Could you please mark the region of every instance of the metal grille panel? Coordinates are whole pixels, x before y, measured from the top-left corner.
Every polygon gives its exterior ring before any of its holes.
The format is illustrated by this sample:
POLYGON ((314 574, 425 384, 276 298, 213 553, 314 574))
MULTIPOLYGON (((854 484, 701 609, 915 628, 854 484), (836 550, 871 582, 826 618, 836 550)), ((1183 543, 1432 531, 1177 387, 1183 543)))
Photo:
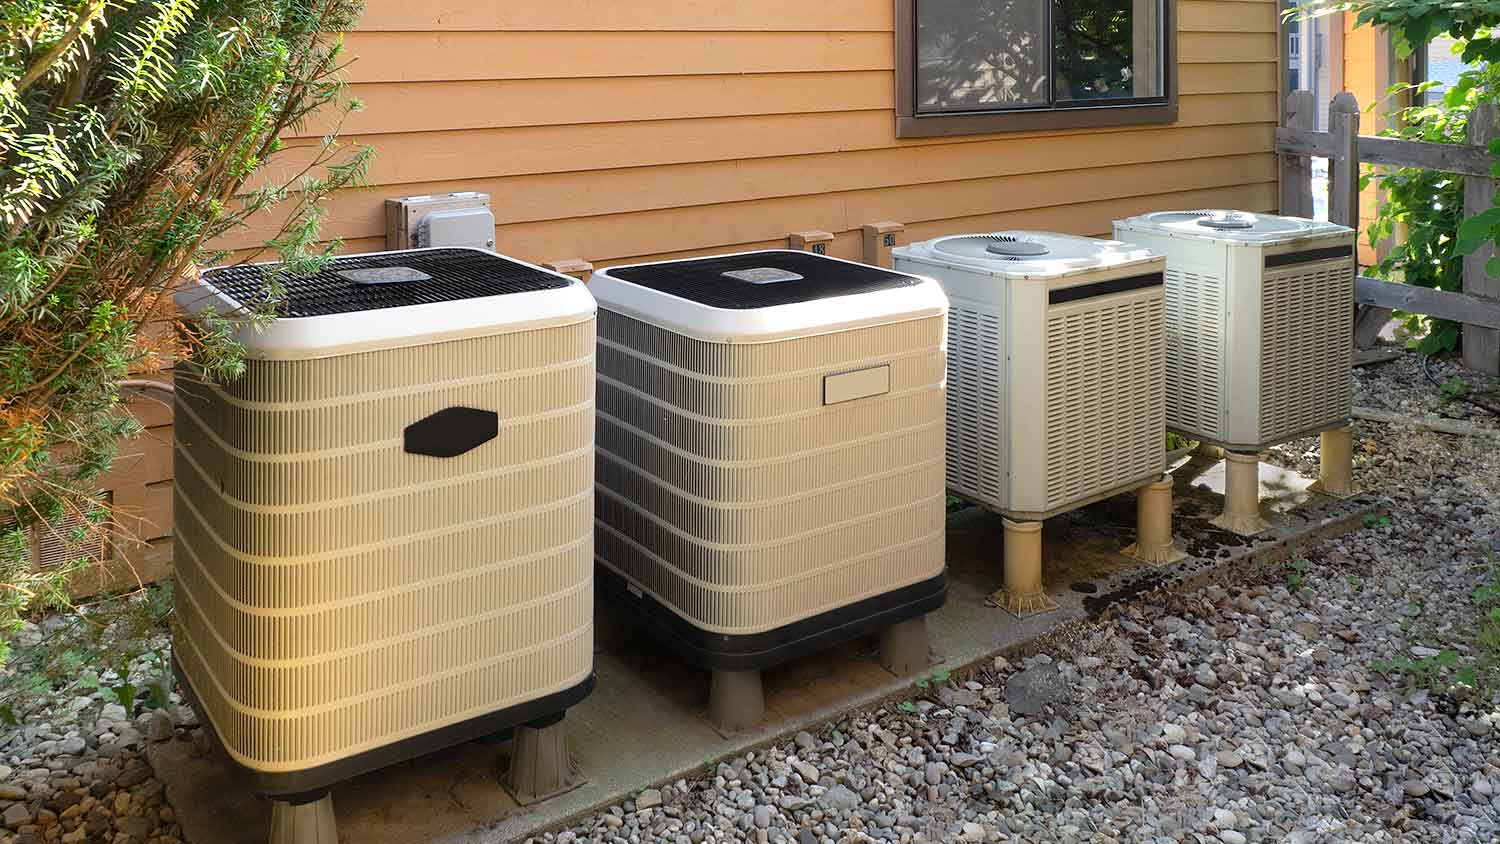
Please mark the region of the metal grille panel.
POLYGON ((742 310, 763 308, 917 285, 921 279, 881 268, 839 260, 809 252, 785 250, 765 250, 754 252, 611 268, 605 272, 615 278, 715 308, 742 310), (788 280, 765 283, 751 283, 724 275, 764 269, 786 271, 788 280))
POLYGON ((763 632, 933 577, 943 570, 943 318, 932 317, 768 343, 724 344, 695 340, 601 309, 596 555, 599 561, 700 628, 729 635, 763 632), (825 407, 821 390, 824 376, 881 365, 891 366, 891 392, 825 407))
POLYGON ((1046 509, 1051 511, 1160 474, 1164 466, 1165 398, 1165 347, 1162 291, 1158 288, 1143 294, 1107 297, 1048 309, 1046 343, 1046 509))
POLYGON ((951 306, 948 331, 949 341, 947 416, 949 426, 947 452, 947 486, 958 494, 1000 508, 1007 506, 1007 457, 1003 421, 1007 400, 1004 367, 1006 351, 1001 316, 955 302, 951 306))
POLYGON ((296 318, 366 311, 561 288, 573 283, 568 277, 531 267, 489 252, 473 249, 443 248, 337 257, 318 273, 304 276, 282 276, 275 265, 239 265, 207 270, 202 279, 241 305, 265 301, 273 284, 282 290, 276 309, 279 317, 296 318), (359 284, 338 273, 352 271, 388 270, 407 267, 428 277, 422 280, 375 284, 359 284))
POLYGON ((1296 434, 1341 422, 1350 415, 1352 402, 1352 324, 1354 272, 1351 260, 1344 258, 1311 265, 1296 265, 1284 271, 1267 270, 1261 284, 1262 326, 1260 368, 1260 406, 1259 433, 1262 443, 1276 443, 1296 434))
POLYGON ((594 322, 588 319, 572 325, 316 360, 250 362, 246 377, 222 390, 195 382, 185 368, 178 382, 175 473, 177 612, 181 625, 173 650, 214 728, 236 760, 257 771, 282 772, 311 768, 561 691, 584 681, 592 671, 594 322), (403 452, 403 426, 454 403, 495 408, 502 415, 498 438, 460 456, 441 460, 403 452))
POLYGON ((1188 271, 1169 260, 1165 274, 1166 316, 1166 380, 1171 386, 1166 397, 1166 424, 1168 428, 1218 438, 1223 437, 1225 335, 1225 281, 1222 275, 1188 271))

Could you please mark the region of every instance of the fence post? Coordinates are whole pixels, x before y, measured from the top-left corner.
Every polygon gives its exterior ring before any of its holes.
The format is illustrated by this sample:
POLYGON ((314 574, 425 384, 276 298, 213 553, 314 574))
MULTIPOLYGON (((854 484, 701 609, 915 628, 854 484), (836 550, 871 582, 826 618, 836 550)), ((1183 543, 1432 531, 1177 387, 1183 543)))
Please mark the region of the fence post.
MULTIPOLYGON (((1352 93, 1340 92, 1329 106, 1329 131, 1333 140, 1334 155, 1329 162, 1328 217, 1330 221, 1359 230, 1359 180, 1360 172, 1358 144, 1360 113, 1357 101, 1352 93)), ((1390 309, 1356 305, 1352 329, 1352 342, 1355 347, 1365 349, 1373 347, 1378 340, 1380 331, 1392 316, 1390 309)))
POLYGON ((1359 205, 1359 166, 1358 143, 1360 113, 1357 101, 1352 93, 1346 91, 1338 94, 1329 107, 1329 131, 1332 136, 1335 154, 1330 160, 1329 203, 1329 221, 1358 229, 1359 205))
MULTIPOLYGON (((1309 157, 1300 155, 1281 155, 1280 160, 1280 213, 1289 216, 1309 218, 1313 216, 1313 201, 1311 183, 1311 161, 1309 157)), ((1284 123, 1288 128, 1309 131, 1315 128, 1315 101, 1312 91, 1294 91, 1289 94, 1285 103, 1284 123)))
MULTIPOLYGON (((1500 329, 1464 324, 1463 329, 1463 361, 1467 367, 1492 375, 1500 375, 1500 329)), ((1484 265, 1495 253, 1492 245, 1488 244, 1464 258, 1462 291, 1470 295, 1500 298, 1500 277, 1489 276, 1484 265)), ((1468 143, 1486 148, 1490 141, 1500 137, 1500 115, 1493 104, 1480 104, 1473 109, 1468 119, 1468 143)), ((1494 206, 1495 193, 1500 187, 1500 181, 1468 175, 1465 179, 1465 218, 1494 206)))

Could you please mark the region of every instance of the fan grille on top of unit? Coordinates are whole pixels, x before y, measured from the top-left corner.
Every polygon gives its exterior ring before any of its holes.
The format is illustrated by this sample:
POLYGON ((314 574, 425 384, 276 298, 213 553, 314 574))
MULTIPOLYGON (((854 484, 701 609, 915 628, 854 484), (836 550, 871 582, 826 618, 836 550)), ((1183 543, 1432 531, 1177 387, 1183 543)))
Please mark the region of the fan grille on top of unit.
POLYGON ((1238 212, 1194 212, 1200 218, 1196 220, 1197 225, 1218 230, 1240 230, 1254 228, 1257 219, 1252 215, 1238 212))
POLYGON ((614 278, 714 308, 744 310, 806 302, 917 285, 922 281, 915 277, 870 266, 843 261, 809 252, 786 250, 766 250, 739 254, 611 268, 607 272, 614 278), (787 278, 776 283, 747 283, 742 279, 746 271, 755 271, 757 277, 768 276, 773 269, 796 279, 787 278))
POLYGON ((979 236, 981 240, 991 241, 985 245, 986 252, 1011 260, 1022 260, 1050 254, 1052 250, 1043 243, 1010 235, 995 234, 979 236))
POLYGON ((279 283, 286 295, 275 305, 278 316, 285 318, 323 316, 562 288, 573 282, 568 279, 480 250, 449 248, 337 257, 318 273, 277 278, 277 265, 240 265, 207 270, 202 279, 243 307, 267 300, 269 283, 279 283))

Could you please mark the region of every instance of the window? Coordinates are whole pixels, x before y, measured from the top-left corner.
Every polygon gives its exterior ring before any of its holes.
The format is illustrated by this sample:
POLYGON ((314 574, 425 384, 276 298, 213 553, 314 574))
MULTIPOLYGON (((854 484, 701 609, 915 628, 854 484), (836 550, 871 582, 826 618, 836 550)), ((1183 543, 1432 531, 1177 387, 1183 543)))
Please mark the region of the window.
POLYGON ((912 137, 1172 121, 1176 115, 1171 14, 1173 0, 898 0, 897 65, 898 83, 897 136, 912 137))
POLYGON ((1459 75, 1465 68, 1460 55, 1454 52, 1455 40, 1446 36, 1438 36, 1427 43, 1426 48, 1415 51, 1413 55, 1413 79, 1417 82, 1430 82, 1435 83, 1424 92, 1421 98, 1421 105, 1434 105, 1440 103, 1446 90, 1457 81, 1459 75))

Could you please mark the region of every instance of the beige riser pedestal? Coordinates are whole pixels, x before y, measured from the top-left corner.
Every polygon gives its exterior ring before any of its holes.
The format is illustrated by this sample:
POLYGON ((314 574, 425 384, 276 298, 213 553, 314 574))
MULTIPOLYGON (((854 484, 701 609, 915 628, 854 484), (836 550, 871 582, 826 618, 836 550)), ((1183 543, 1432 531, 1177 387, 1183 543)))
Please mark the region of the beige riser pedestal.
POLYGON ((1319 480, 1309 488, 1313 491, 1339 498, 1346 498, 1355 494, 1352 479, 1352 429, 1348 426, 1325 431, 1320 434, 1320 449, 1319 480))
POLYGON ((295 804, 283 801, 273 801, 272 806, 272 816, 269 844, 339 844, 331 794, 324 794, 320 799, 309 802, 295 804))
POLYGON ((760 671, 717 671, 712 671, 709 701, 709 720, 721 730, 730 733, 741 731, 754 727, 764 719, 764 697, 760 671))
POLYGON ((897 676, 906 676, 923 670, 930 664, 930 648, 926 615, 922 615, 890 626, 881 632, 879 644, 881 665, 897 676))
POLYGON ((1042 521, 1020 522, 1003 519, 1004 534, 1003 567, 1004 587, 992 597, 998 605, 1019 618, 1023 618, 1057 609, 1057 603, 1045 594, 1042 576, 1042 521))
POLYGON ((1269 523, 1260 515, 1259 500, 1259 454, 1225 451, 1225 476, 1224 509, 1221 515, 1211 521, 1214 525, 1242 536, 1252 536, 1263 532, 1269 528, 1269 523))
POLYGON ((537 726, 521 726, 516 728, 513 739, 510 764, 504 778, 506 788, 520 805, 530 805, 571 790, 579 785, 580 781, 573 766, 569 749, 565 722, 560 715, 555 721, 537 726))
POLYGON ((1173 482, 1169 475, 1137 491, 1137 541, 1125 549, 1123 554, 1155 566, 1163 566, 1183 559, 1187 555, 1174 544, 1172 524, 1173 502, 1172 498, 1173 482))

